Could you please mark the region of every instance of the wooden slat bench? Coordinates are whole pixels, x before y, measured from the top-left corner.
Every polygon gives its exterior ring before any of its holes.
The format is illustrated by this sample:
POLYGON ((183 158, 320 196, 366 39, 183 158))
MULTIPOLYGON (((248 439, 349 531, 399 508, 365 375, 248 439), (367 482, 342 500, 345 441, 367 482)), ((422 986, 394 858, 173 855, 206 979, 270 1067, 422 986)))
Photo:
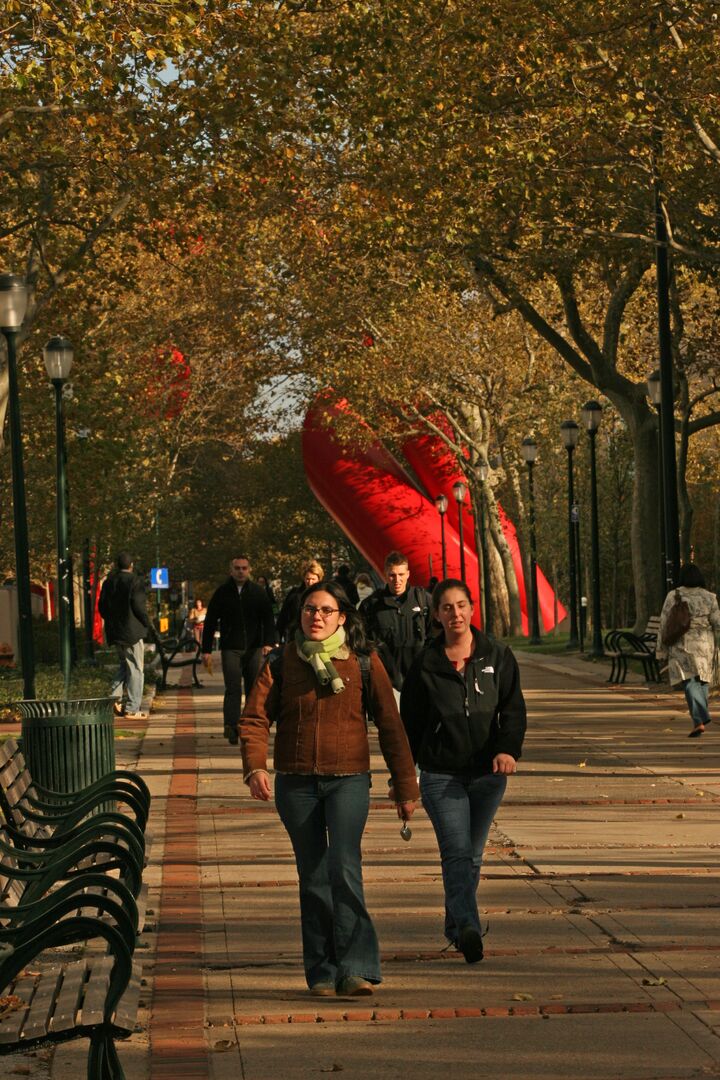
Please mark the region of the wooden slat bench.
POLYGON ((19 908, 13 928, 0 932, 0 1005, 0 1055, 28 1049, 42 1043, 89 1035, 88 1080, 123 1080, 124 1073, 112 1039, 129 1034, 134 1028, 139 1003, 142 969, 132 958, 137 932, 136 914, 130 894, 117 883, 113 886, 114 900, 98 895, 74 882, 63 887, 62 893, 44 902, 45 911, 38 919, 36 903, 19 908), (85 950, 81 956, 63 954, 58 947, 82 945, 85 950), (76 915, 79 901, 84 914, 76 915), (98 942, 108 951, 96 951, 98 942))
POLYGON ((197 669, 202 660, 201 646, 194 636, 185 636, 178 638, 156 638, 155 642, 162 669, 160 690, 167 690, 167 675, 169 670, 188 666, 192 666, 192 678, 194 686, 201 687, 202 685, 198 678, 197 669))
POLYGON ((638 636, 627 630, 611 630, 605 635, 604 652, 612 661, 611 671, 608 681, 617 684, 625 681, 629 660, 636 660, 642 664, 644 675, 647 682, 661 682, 659 665, 655 655, 660 623, 660 616, 653 616, 649 620, 644 633, 638 636))

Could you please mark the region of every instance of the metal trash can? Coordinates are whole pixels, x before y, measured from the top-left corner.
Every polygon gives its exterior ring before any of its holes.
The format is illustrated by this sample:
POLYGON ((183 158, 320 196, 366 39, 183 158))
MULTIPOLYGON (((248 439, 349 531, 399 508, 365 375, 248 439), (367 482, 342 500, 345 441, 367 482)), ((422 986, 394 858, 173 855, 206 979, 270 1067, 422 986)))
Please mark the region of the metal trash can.
POLYGON ((22 734, 23 752, 33 777, 44 787, 50 790, 66 793, 77 792, 115 769, 113 698, 108 697, 99 699, 22 701, 17 704, 22 717, 22 734))

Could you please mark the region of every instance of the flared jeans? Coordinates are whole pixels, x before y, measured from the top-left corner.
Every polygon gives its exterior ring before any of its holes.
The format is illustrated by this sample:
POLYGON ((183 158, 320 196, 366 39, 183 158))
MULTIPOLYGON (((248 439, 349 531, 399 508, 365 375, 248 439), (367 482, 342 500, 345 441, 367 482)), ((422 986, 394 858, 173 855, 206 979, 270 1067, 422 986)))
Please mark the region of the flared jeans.
POLYGON ((281 819, 291 839, 298 871, 304 967, 308 987, 321 983, 339 984, 347 976, 356 976, 373 983, 381 982, 379 947, 376 932, 365 903, 362 876, 361 841, 369 810, 369 773, 346 776, 310 776, 278 773, 275 780, 275 801, 281 819))

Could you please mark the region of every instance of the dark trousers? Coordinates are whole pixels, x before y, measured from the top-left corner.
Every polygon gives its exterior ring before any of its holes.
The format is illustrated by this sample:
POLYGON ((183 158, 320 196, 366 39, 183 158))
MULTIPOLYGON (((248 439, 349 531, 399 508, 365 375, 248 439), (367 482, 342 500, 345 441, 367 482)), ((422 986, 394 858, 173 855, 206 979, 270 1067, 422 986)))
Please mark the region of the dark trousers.
POLYGON ((224 727, 230 727, 236 732, 240 715, 243 691, 247 696, 260 670, 263 660, 262 650, 245 650, 223 649, 221 653, 222 668, 225 687, 223 706, 224 727))

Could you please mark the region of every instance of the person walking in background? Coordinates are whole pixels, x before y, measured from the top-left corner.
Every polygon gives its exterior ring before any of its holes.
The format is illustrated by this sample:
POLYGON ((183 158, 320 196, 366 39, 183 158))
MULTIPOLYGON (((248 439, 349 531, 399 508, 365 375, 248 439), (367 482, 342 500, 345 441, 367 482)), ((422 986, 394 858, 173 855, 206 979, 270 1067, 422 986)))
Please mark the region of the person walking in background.
POLYGON ((102 586, 99 601, 99 611, 104 621, 106 639, 109 645, 114 645, 118 656, 119 668, 110 689, 110 696, 115 699, 114 707, 116 714, 135 720, 146 719, 148 715, 140 710, 144 686, 144 639, 148 633, 154 633, 147 611, 145 587, 139 576, 135 574, 132 556, 124 550, 117 555, 116 567, 108 576, 102 586))
POLYGON ((196 597, 187 619, 189 627, 198 644, 202 642, 203 625, 207 614, 207 610, 201 597, 196 597))
POLYGON ((356 577, 355 584, 359 599, 357 607, 374 592, 374 586, 368 573, 361 572, 356 577))
POLYGON ((254 800, 270 800, 271 789, 267 763, 269 728, 274 723, 275 804, 293 845, 299 881, 304 966, 307 985, 314 996, 359 996, 373 993, 373 985, 382 982, 377 934, 365 904, 362 877, 361 842, 369 811, 370 759, 365 704, 369 706, 391 776, 398 815, 404 822, 412 816, 418 791, 409 745, 397 711, 390 682, 377 655, 369 650, 360 616, 335 581, 310 586, 301 597, 301 627, 276 661, 265 665, 246 702, 240 726, 244 776, 254 800))
POLYGON ((483 946, 477 896, 483 853, 493 819, 505 792, 508 776, 515 773, 526 729, 526 708, 521 689, 517 662, 510 649, 472 626, 473 601, 466 583, 448 578, 437 585, 432 596, 432 611, 443 630, 413 662, 402 687, 400 710, 415 762, 419 765, 421 800, 434 828, 440 852, 445 898, 445 935, 470 964, 483 959, 483 946))
POLYGON ((350 573, 350 567, 346 564, 340 566, 333 580, 342 587, 350 601, 355 607, 358 604, 359 598, 358 592, 350 573))
POLYGON ((700 737, 711 720, 709 713, 709 687, 713 677, 713 664, 720 639, 720 612, 717 597, 706 589, 703 574, 694 563, 681 566, 678 588, 669 590, 662 607, 656 654, 658 661, 668 660, 668 674, 671 685, 684 690, 692 725, 689 737, 700 737), (686 602, 690 617, 689 630, 670 645, 663 644, 672 610, 675 606, 678 595, 681 602, 686 602))
POLYGON ((404 678, 415 658, 423 648, 431 633, 431 604, 429 595, 423 587, 414 587, 409 584, 410 572, 407 557, 398 551, 388 553, 384 565, 386 584, 376 590, 360 604, 359 611, 365 622, 368 635, 376 641, 384 644, 392 658, 393 666, 393 687, 399 691, 404 678))
POLYGON ((240 715, 243 688, 247 696, 262 663, 262 658, 276 643, 276 633, 271 605, 265 589, 251 581, 251 568, 247 555, 237 555, 230 561, 230 577, 214 593, 208 606, 203 628, 201 648, 204 662, 209 664, 216 627, 220 623, 220 651, 225 690, 223 705, 224 735, 233 746, 238 742, 237 726, 240 715))
POLYGON ((292 587, 285 596, 277 621, 277 628, 280 641, 284 642, 292 635, 299 624, 300 608, 300 603, 303 592, 311 585, 318 583, 323 578, 323 568, 318 561, 311 559, 303 564, 300 571, 301 583, 292 587))
POLYGON ((259 575, 257 579, 257 584, 266 591, 274 615, 276 608, 276 598, 272 588, 267 578, 263 575, 259 575))

